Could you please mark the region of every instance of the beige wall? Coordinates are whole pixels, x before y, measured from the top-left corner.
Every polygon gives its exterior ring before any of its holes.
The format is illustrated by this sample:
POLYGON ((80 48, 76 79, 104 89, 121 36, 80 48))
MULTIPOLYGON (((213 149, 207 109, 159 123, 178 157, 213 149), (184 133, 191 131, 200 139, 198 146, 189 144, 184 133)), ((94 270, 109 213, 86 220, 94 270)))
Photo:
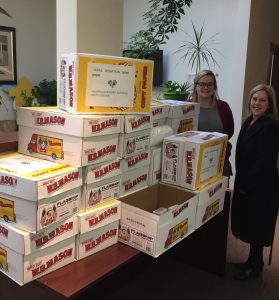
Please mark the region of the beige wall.
POLYGON ((266 82, 268 70, 269 61, 270 43, 279 44, 278 16, 277 15, 279 11, 279 0, 251 0, 251 7, 250 18, 247 55, 244 90, 243 109, 243 118, 247 117, 247 109, 249 93, 252 88, 257 84, 266 82))
POLYGON ((109 55, 122 56, 123 26, 123 0, 79 0, 77 3, 77 52, 90 53, 109 55))

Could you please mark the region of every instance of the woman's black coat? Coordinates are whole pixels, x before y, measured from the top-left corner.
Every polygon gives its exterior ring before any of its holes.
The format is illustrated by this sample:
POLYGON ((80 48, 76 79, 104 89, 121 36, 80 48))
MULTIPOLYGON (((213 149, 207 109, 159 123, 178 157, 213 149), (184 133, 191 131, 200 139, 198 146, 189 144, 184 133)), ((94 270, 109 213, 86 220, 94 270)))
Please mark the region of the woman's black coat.
POLYGON ((267 246, 272 244, 274 235, 279 203, 279 179, 277 165, 277 161, 279 146, 279 129, 276 123, 271 119, 266 117, 262 117, 255 122, 248 130, 247 127, 253 117, 249 117, 244 123, 241 129, 238 139, 236 149, 236 173, 231 217, 232 233, 243 241, 249 243, 255 243, 267 246))

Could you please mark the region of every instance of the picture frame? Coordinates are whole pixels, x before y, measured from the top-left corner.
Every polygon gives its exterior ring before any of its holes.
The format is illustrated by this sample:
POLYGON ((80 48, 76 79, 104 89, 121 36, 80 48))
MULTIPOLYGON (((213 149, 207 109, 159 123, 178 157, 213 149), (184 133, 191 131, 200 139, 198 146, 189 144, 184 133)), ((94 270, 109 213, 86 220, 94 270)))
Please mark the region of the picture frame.
POLYGON ((17 82, 17 78, 16 57, 16 35, 15 28, 12 27, 0 26, 0 84, 16 84, 17 82))

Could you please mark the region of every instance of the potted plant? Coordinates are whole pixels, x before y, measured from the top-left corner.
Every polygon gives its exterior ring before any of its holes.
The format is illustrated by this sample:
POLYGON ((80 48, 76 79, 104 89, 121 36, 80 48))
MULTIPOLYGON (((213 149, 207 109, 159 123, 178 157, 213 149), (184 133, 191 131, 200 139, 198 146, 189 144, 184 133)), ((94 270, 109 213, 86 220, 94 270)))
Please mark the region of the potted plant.
POLYGON ((28 97, 23 93, 24 100, 25 102, 23 106, 56 106, 57 104, 57 84, 56 80, 48 81, 44 79, 36 86, 32 89, 32 95, 28 97))
POLYGON ((182 41, 182 45, 179 48, 175 53, 179 53, 183 52, 183 55, 179 58, 184 62, 188 59, 188 64, 191 68, 191 70, 195 69, 195 75, 200 69, 202 64, 206 64, 210 70, 210 62, 215 65, 219 66, 214 56, 216 53, 222 55, 215 47, 217 43, 216 39, 217 33, 213 35, 207 39, 204 39, 204 24, 199 30, 192 21, 193 36, 185 32, 186 36, 189 37, 189 40, 182 41))
POLYGON ((180 100, 185 100, 189 97, 191 89, 191 85, 188 81, 180 83, 176 81, 172 81, 170 80, 162 84, 163 88, 163 94, 165 99, 180 100))
POLYGON ((144 30, 140 30, 134 34, 130 37, 124 50, 123 51, 123 56, 125 57, 154 60, 153 83, 154 86, 159 86, 162 84, 163 66, 163 51, 159 49, 159 41, 154 40, 151 32, 144 30))

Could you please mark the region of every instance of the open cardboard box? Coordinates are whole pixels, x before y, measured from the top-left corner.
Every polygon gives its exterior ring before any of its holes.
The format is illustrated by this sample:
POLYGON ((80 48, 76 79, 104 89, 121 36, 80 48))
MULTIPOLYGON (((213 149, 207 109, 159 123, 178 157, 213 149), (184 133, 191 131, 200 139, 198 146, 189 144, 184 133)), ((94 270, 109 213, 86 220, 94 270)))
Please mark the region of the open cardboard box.
POLYGON ((195 219, 198 200, 198 195, 186 190, 181 189, 160 183, 155 185, 142 189, 134 193, 129 194, 119 199, 122 203, 119 236, 120 241, 152 256, 157 257, 172 247, 195 230, 195 219), (160 215, 153 212, 160 208, 164 208, 168 210, 160 215))

